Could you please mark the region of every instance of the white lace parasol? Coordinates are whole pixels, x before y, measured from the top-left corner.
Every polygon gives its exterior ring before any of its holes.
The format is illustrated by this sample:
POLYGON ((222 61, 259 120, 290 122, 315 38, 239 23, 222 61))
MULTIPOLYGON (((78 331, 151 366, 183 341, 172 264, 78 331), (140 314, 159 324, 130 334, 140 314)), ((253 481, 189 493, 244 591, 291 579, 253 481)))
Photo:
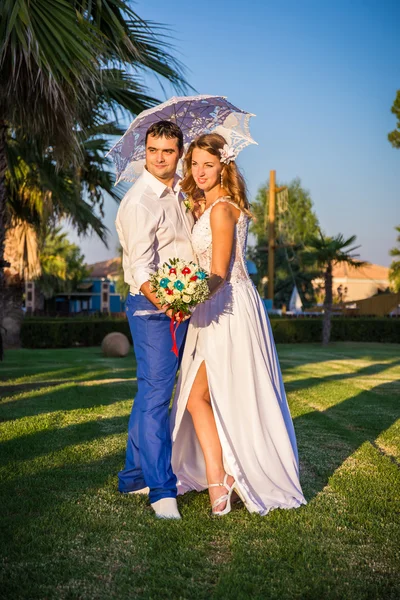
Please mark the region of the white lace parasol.
POLYGON ((122 137, 109 152, 115 162, 117 174, 116 183, 122 180, 134 182, 142 173, 145 162, 145 136, 148 129, 153 123, 163 120, 175 122, 183 132, 185 149, 198 136, 205 133, 215 132, 220 133, 234 150, 236 156, 247 145, 256 143, 251 137, 249 129, 249 120, 253 115, 234 106, 224 96, 197 95, 199 96, 174 97, 162 104, 142 112, 136 117, 122 137))

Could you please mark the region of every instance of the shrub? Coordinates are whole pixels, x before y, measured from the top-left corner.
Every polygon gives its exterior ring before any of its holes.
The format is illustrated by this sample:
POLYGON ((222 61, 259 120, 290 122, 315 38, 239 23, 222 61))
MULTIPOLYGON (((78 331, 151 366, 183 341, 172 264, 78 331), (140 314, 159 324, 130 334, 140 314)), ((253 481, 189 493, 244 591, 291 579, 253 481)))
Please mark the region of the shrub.
POLYGON ((392 318, 334 318, 332 321, 332 326, 331 341, 348 341, 371 342, 394 343, 400 343, 400 319, 392 318))
POLYGON ((26 348, 62 348, 78 346, 95 346, 100 345, 106 334, 117 331, 125 334, 132 344, 128 321, 122 318, 116 319, 75 318, 63 319, 59 318, 47 319, 25 318, 22 325, 21 336, 22 346, 26 348))
MULTIPOLYGON (((132 344, 128 321, 123 318, 70 318, 66 319, 58 318, 49 319, 30 317, 26 317, 23 322, 21 334, 22 344, 24 348, 61 348, 79 346, 95 346, 100 345, 104 337, 110 332, 117 331, 125 334, 132 344)), ((380 318, 332 318, 331 341, 350 341, 400 343, 400 319, 380 318)), ((276 343, 299 343, 320 342, 322 338, 322 318, 280 318, 271 320, 271 325, 276 343)))

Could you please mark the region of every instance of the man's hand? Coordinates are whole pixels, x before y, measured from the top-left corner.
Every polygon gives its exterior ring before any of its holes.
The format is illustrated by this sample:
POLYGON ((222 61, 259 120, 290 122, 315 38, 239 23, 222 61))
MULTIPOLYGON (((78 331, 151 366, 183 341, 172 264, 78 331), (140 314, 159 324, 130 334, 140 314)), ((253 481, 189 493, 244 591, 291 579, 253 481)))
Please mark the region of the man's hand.
POLYGON ((153 292, 149 281, 145 281, 140 288, 140 290, 143 294, 157 309, 162 310, 163 308, 160 301, 157 297, 155 292, 153 292))
POLYGON ((151 286, 149 280, 141 286, 140 290, 149 301, 158 309, 163 311, 169 318, 173 319, 177 322, 183 322, 190 318, 191 314, 181 317, 180 313, 174 313, 169 304, 162 305, 160 301, 156 296, 155 292, 151 291, 151 286))

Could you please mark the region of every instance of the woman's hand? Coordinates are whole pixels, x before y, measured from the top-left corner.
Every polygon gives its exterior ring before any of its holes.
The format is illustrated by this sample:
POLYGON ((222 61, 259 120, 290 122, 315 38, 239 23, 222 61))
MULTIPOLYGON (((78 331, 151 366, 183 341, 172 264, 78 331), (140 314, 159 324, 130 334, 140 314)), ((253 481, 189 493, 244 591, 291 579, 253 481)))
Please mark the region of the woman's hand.
POLYGON ((185 321, 191 317, 191 314, 185 315, 179 311, 174 313, 172 308, 170 308, 170 305, 165 305, 162 309, 167 316, 175 321, 179 323, 185 321))

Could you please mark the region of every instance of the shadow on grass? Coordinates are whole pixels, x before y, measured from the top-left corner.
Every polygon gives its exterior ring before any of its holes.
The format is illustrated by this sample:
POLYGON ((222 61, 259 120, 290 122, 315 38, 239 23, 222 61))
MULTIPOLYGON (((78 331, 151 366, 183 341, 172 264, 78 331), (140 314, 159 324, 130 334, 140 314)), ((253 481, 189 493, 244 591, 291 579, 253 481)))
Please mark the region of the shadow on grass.
POLYGON ((86 367, 62 369, 49 371, 42 373, 37 373, 29 377, 29 381, 17 381, 23 377, 20 377, 8 384, 0 384, 0 397, 4 397, 29 391, 34 391, 35 389, 48 387, 52 385, 57 385, 69 383, 98 380, 114 378, 128 378, 136 375, 136 367, 130 366, 125 368, 93 370, 86 367))
MULTIPOLYGON (((128 418, 126 415, 106 418, 98 417, 94 420, 58 428, 51 428, 37 432, 22 435, 2 443, 2 450, 0 460, 0 465, 15 464, 28 460, 32 460, 41 456, 53 455, 58 452, 66 450, 67 448, 101 439, 103 437, 126 432, 127 428, 128 418)), ((68 462, 68 455, 66 459, 68 462)))
MULTIPOLYGON (((337 381, 345 381, 356 378, 371 377, 369 376, 381 374, 384 371, 400 365, 400 360, 397 360, 390 363, 375 363, 359 369, 355 371, 335 373, 318 377, 309 377, 285 382, 285 386, 286 390, 291 391, 305 389, 309 388, 315 385, 337 381)), ((284 374, 287 373, 285 369, 284 374)))
MULTIPOLYGON (((124 400, 133 399, 137 390, 137 382, 124 377, 125 381, 113 381, 113 379, 120 379, 119 375, 110 373, 103 377, 89 378, 75 382, 61 380, 50 390, 44 389, 42 394, 39 390, 31 396, 4 401, 0 403, 0 420, 13 420, 43 414, 92 408, 96 406, 106 406, 124 400), (95 383, 105 381, 100 386, 95 383)), ((136 368, 129 373, 136 376, 136 368)), ((47 389, 48 383, 41 386, 47 389)))
MULTIPOLYGON (((365 391, 361 391, 357 394, 323 411, 316 410, 302 415, 294 419, 301 466, 301 480, 305 496, 309 500, 322 490, 327 484, 329 479, 345 460, 355 452, 364 442, 368 441, 373 444, 378 436, 394 424, 399 415, 398 402, 394 394, 391 383, 385 383, 365 391)), ((308 384, 315 384, 314 378, 308 384)), ((308 387, 306 379, 303 387, 308 387)), ((323 381, 332 379, 328 376, 323 381)))
POLYGON ((344 361, 367 361, 376 363, 379 361, 388 361, 387 366, 393 361, 396 354, 396 349, 400 351, 400 344, 379 344, 371 343, 361 344, 357 342, 343 342, 337 343, 333 342, 328 347, 324 347, 320 344, 295 344, 289 345, 281 344, 277 344, 277 349, 280 362, 281 362, 282 370, 288 373, 303 366, 316 365, 326 362, 331 363, 339 363, 344 364, 344 361))
MULTIPOLYGON (((0 482, 0 494, 2 506, 2 539, 7 541, 4 547, 14 548, 18 552, 23 553, 23 548, 19 546, 24 542, 25 537, 29 537, 35 527, 35 523, 48 518, 53 521, 54 529, 59 529, 56 516, 60 506, 66 502, 73 504, 79 503, 83 495, 91 494, 95 497, 97 491, 105 486, 110 477, 115 477, 115 486, 117 485, 116 475, 121 466, 123 459, 123 450, 95 460, 78 462, 66 462, 58 467, 46 468, 32 474, 26 474, 0 482)), ((37 536, 46 538, 47 532, 39 531, 37 536)), ((83 436, 88 440, 95 437, 83 436)), ((85 441, 80 438, 75 443, 85 441)), ((43 545, 47 544, 43 539, 43 545)))

